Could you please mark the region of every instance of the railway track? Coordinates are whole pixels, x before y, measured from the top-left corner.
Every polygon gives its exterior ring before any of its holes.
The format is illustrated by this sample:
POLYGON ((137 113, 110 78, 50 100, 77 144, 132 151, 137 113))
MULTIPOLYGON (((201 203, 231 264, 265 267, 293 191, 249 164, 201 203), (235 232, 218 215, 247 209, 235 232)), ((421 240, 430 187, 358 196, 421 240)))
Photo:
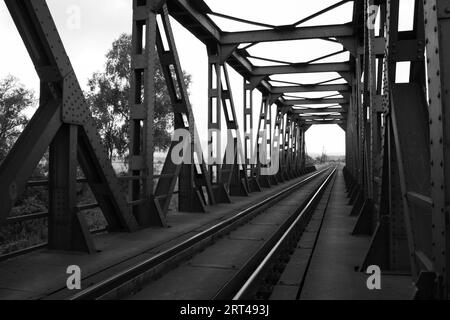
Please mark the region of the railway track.
MULTIPOLYGON (((292 247, 300 237, 322 195, 336 173, 336 168, 330 167, 307 176, 299 182, 253 206, 177 245, 157 255, 116 274, 69 297, 70 300, 123 299, 176 300, 181 299, 204 300, 216 299, 221 300, 236 299, 265 298, 258 295, 259 289, 267 287, 267 276, 273 266, 280 268, 280 260, 287 262, 292 247)), ((272 273, 271 282, 275 279, 272 273)))

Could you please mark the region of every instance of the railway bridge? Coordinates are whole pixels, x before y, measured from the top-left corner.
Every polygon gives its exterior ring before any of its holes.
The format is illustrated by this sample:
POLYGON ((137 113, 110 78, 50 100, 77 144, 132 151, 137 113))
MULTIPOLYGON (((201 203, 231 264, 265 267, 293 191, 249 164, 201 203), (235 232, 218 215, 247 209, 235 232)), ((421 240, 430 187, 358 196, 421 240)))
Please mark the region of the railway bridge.
POLYGON ((0 166, 0 228, 43 221, 47 242, 0 256, 0 299, 395 299, 448 299, 450 291, 450 242, 449 215, 450 187, 450 130, 445 128, 450 104, 450 0, 394 0, 328 1, 321 11, 298 20, 276 25, 245 19, 237 6, 235 16, 214 11, 205 0, 132 0, 132 47, 130 71, 128 175, 118 177, 107 155, 79 81, 45 0, 5 0, 6 6, 25 45, 40 80, 39 108, 0 166), (172 24, 178 23, 203 43, 208 57, 208 87, 205 99, 208 135, 207 148, 203 148, 186 84, 172 24), (307 159, 305 133, 313 126, 336 124, 346 132, 346 164, 325 164, 314 167, 307 159), (174 121, 174 136, 161 169, 155 171, 155 74, 158 62, 166 82, 174 121), (296 41, 298 51, 308 51, 307 40, 327 42, 340 49, 334 53, 324 52, 305 62, 253 56, 251 48, 261 44, 296 41), (43 212, 11 214, 27 190, 40 187, 48 191, 48 210, 43 212), (316 19, 329 15, 345 5, 352 10, 352 21, 341 24, 315 24, 316 19), (106 228, 93 230, 84 212, 97 207, 106 222, 106 228), (47 152, 49 169, 47 180, 32 180, 33 172, 47 152), (337 75, 320 81, 283 81, 275 76, 292 75, 302 79, 331 73, 337 75), (88 185, 97 202, 79 203, 78 186, 88 185), (410 2, 412 29, 400 30, 399 22, 406 14, 401 7, 410 2), (217 17, 246 26, 240 31, 221 30, 217 17), (242 95, 233 94, 230 70, 242 76, 242 95), (255 92, 262 94, 261 104, 255 105, 255 92), (243 105, 242 113, 237 113, 237 101, 243 105))

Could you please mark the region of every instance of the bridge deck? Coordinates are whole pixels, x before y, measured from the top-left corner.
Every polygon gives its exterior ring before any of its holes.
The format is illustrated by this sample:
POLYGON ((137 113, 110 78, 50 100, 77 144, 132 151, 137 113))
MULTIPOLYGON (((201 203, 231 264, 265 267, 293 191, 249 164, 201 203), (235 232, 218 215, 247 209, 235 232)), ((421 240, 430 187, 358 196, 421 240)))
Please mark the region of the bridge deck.
MULTIPOLYGON (((270 194, 280 191, 287 186, 298 182, 299 178, 245 198, 233 198, 232 205, 220 205, 207 214, 196 214, 182 213, 169 215, 169 224, 174 226, 167 229, 147 229, 131 234, 102 234, 95 237, 96 246, 101 252, 95 255, 61 253, 47 250, 41 250, 0 263, 0 299, 33 299, 46 298, 51 294, 51 298, 64 298, 70 294, 65 288, 67 279, 66 268, 73 264, 80 266, 82 270, 83 284, 95 283, 109 276, 152 256, 169 247, 183 241, 223 219, 262 200, 270 194)), ((339 170, 315 249, 309 266, 300 299, 409 299, 412 295, 412 284, 410 276, 398 275, 382 275, 382 291, 366 289, 367 274, 355 271, 362 261, 363 256, 369 245, 370 238, 365 236, 356 236, 350 235, 357 218, 350 216, 351 208, 348 203, 342 171, 339 170)), ((279 298, 286 297, 284 293, 280 292, 279 298)), ((294 288, 286 288, 286 290, 299 290, 294 288)))
MULTIPOLYGON (((178 213, 168 215, 168 222, 171 227, 167 229, 157 228, 146 229, 133 233, 102 234, 95 236, 95 245, 100 252, 93 255, 56 252, 43 249, 6 261, 0 262, 0 299, 36 299, 43 298, 66 287, 67 276, 66 272, 68 265, 76 265, 81 268, 83 281, 85 285, 99 281, 141 261, 149 258, 160 252, 189 238, 201 231, 232 215, 265 199, 270 195, 298 182, 303 178, 297 178, 266 190, 260 193, 253 193, 249 198, 232 197, 232 204, 224 204, 216 206, 206 214, 178 213)), ((52 298, 63 298, 68 295, 68 291, 62 291, 52 295, 52 298)))

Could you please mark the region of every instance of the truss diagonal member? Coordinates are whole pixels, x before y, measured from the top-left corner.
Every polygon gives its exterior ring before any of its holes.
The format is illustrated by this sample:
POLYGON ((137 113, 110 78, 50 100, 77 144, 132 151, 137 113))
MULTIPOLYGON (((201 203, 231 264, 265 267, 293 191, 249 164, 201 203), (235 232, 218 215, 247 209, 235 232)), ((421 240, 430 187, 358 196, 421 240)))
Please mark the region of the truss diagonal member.
MULTIPOLYGON (((211 12, 211 11, 203 0, 189 1, 191 0, 172 0, 167 2, 167 5, 172 17, 187 28, 190 32, 206 45, 224 45, 221 40, 222 32, 212 20, 206 15, 211 12)), ((239 73, 246 78, 252 77, 252 71, 253 67, 245 55, 245 50, 238 50, 233 52, 227 62, 239 73)), ((271 85, 264 79, 258 84, 258 89, 259 89, 265 92, 270 92, 271 85)), ((249 41, 252 43, 258 41, 249 41)))
POLYGON ((300 20, 293 24, 293 26, 297 26, 315 18, 323 14, 341 6, 348 2, 353 1, 351 0, 343 0, 319 11, 307 17, 300 20))
POLYGON ((276 63, 280 64, 293 65, 293 63, 291 62, 279 60, 267 58, 256 56, 249 55, 246 57, 251 58, 263 61, 276 63))
POLYGON ((274 174, 278 182, 282 182, 287 178, 284 174, 284 166, 283 162, 284 150, 283 145, 284 147, 284 118, 285 114, 283 104, 278 100, 277 105, 276 114, 274 126, 273 137, 272 141, 273 145, 272 152, 277 152, 278 156, 276 157, 272 157, 272 161, 278 161, 278 164, 272 163, 272 167, 274 165, 278 167, 274 174))
POLYGON ((0 176, 1 180, 0 189, 0 224, 5 221, 15 202, 25 189, 27 181, 30 177, 58 131, 62 125, 61 116, 62 102, 57 100, 52 100, 47 103, 42 105, 36 112, 34 116, 26 127, 14 146, 0 166, 0 176))
POLYGON ((300 86, 304 86, 305 84, 300 83, 296 82, 285 81, 279 80, 270 80, 270 82, 277 83, 292 85, 300 86))
POLYGON ((208 46, 209 69, 208 82, 209 87, 208 102, 208 128, 210 131, 208 142, 211 149, 211 156, 214 160, 215 164, 210 166, 211 170, 216 170, 216 189, 221 188, 216 193, 221 202, 228 202, 230 198, 220 193, 224 190, 219 186, 223 184, 224 188, 229 191, 230 195, 243 196, 248 195, 248 185, 244 151, 242 141, 240 134, 238 121, 236 115, 234 101, 227 67, 223 58, 223 46, 208 46), (221 128, 222 130, 221 118, 222 110, 225 117, 227 132, 227 146, 225 155, 221 163, 219 158, 221 150, 221 128), (212 81, 215 77, 215 83, 212 81))
POLYGON ((266 174, 262 174, 264 173, 262 169, 266 167, 270 167, 270 163, 263 163, 272 158, 273 148, 272 142, 273 140, 272 131, 272 105, 278 101, 281 95, 277 95, 268 94, 263 96, 260 113, 258 121, 258 126, 257 137, 255 147, 255 153, 257 162, 256 169, 256 174, 259 184, 263 187, 269 188, 271 185, 279 183, 274 175, 267 175, 268 170, 266 170, 266 174))
POLYGON ((345 49, 341 50, 328 54, 315 58, 306 62, 306 64, 311 64, 318 61, 328 58, 338 55, 342 53, 346 53, 344 52, 348 51, 344 48, 345 49))
POLYGON ((343 77, 336 77, 338 78, 329 79, 331 80, 326 80, 319 82, 315 83, 315 85, 318 85, 327 84, 334 81, 343 80, 343 77))
MULTIPOLYGON (((226 64, 224 64, 223 69, 225 84, 227 89, 223 91, 222 96, 222 102, 224 109, 225 117, 227 124, 227 129, 235 132, 236 137, 232 140, 234 147, 233 147, 235 155, 234 162, 234 167, 232 171, 232 175, 229 179, 233 179, 233 176, 242 176, 244 180, 242 183, 240 179, 234 179, 234 186, 231 182, 229 183, 230 187, 231 195, 237 195, 240 193, 235 190, 242 190, 246 188, 240 188, 235 184, 244 185, 248 185, 247 178, 245 174, 241 174, 240 164, 242 164, 242 171, 245 173, 246 171, 245 158, 243 145, 239 129, 240 129, 238 121, 236 114, 233 96, 228 71, 226 64)), ((221 86, 222 90, 224 89, 223 83, 221 86)), ((244 194, 249 192, 243 192, 244 194)))
MULTIPOLYGON (((5 200, 6 205, 0 210, 9 211, 15 199, 23 189, 32 165, 37 163, 56 135, 57 130, 64 124, 77 126, 79 130, 78 153, 78 159, 105 217, 108 221, 110 230, 125 230, 130 231, 136 229, 136 222, 129 210, 125 199, 121 193, 117 177, 108 159, 87 104, 61 40, 45 0, 5 0, 7 6, 23 40, 39 76, 41 81, 41 93, 46 95, 45 99, 41 94, 41 105, 29 125, 8 156, 11 160, 6 161, 2 164, 1 175, 9 176, 11 172, 15 171, 16 175, 6 179, 1 176, 2 185, 17 191, 3 194, 12 194, 16 196, 5 200), (26 161, 12 162, 24 151, 27 145, 34 151, 33 155, 27 154, 26 161), (82 162, 83 157, 90 160, 86 162, 82 162), (83 163, 90 167, 83 169, 83 163), (9 184, 4 182, 10 180, 9 184)), ((76 154, 71 153, 71 161, 76 161, 76 154)), ((56 213, 50 211, 50 217, 56 213)))
POLYGON ((129 173, 132 178, 129 183, 129 196, 133 213, 141 226, 166 226, 164 214, 160 204, 154 197, 154 132, 155 108, 155 63, 156 55, 154 50, 145 50, 156 46, 156 15, 153 11, 160 10, 163 3, 156 1, 141 2, 133 0, 133 9, 132 43, 130 85, 130 125, 129 132, 130 142, 129 146, 130 152, 129 173))
POLYGON ((235 21, 243 23, 257 26, 261 27, 270 28, 274 28, 277 26, 273 25, 267 24, 249 20, 223 14, 215 12, 211 12, 210 15, 212 15, 226 19, 235 21))
POLYGON ((169 48, 165 48, 160 27, 157 27, 157 50, 167 84, 169 93, 173 108, 175 124, 175 129, 183 129, 189 131, 191 143, 190 154, 184 155, 184 159, 189 158, 190 163, 174 164, 171 158, 171 154, 177 142, 172 143, 162 171, 162 177, 167 177, 167 179, 159 179, 155 193, 155 197, 159 198, 164 212, 168 211, 171 199, 178 179, 179 191, 179 210, 189 212, 206 212, 206 200, 203 194, 203 187, 205 188, 210 204, 215 204, 216 202, 211 183, 210 175, 204 162, 204 156, 199 143, 200 140, 195 123, 194 116, 189 100, 189 97, 186 85, 184 81, 183 74, 169 17, 167 5, 164 5, 161 12, 162 24, 167 42, 169 48), (195 162, 195 154, 199 163, 197 168, 195 162))
POLYGON ((258 44, 258 42, 255 42, 251 43, 240 49, 241 50, 243 51, 248 49, 258 44))

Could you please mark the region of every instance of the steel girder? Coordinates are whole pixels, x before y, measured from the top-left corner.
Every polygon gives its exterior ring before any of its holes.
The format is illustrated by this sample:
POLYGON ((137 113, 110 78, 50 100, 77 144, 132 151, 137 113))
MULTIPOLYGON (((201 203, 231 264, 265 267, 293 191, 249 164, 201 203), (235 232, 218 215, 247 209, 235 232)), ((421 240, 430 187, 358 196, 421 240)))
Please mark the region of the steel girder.
POLYGON ((352 37, 354 33, 354 28, 350 25, 332 25, 328 26, 297 27, 286 26, 280 27, 273 30, 264 30, 235 32, 227 32, 222 34, 220 39, 222 44, 236 44, 258 42, 264 42, 281 41, 305 39, 326 38, 337 38, 352 37))
MULTIPOLYGON (((172 17, 177 20, 180 24, 184 26, 195 36, 206 45, 216 44, 218 45, 222 45, 221 38, 222 31, 217 26, 206 14, 211 11, 203 0, 187 1, 189 0, 168 0, 167 5, 172 17)), ((228 57, 227 62, 231 66, 245 78, 249 80, 254 76, 252 72, 253 66, 248 59, 240 54, 236 51, 232 51, 228 57)), ((258 88, 261 92, 270 93, 271 86, 264 77, 258 80, 254 88, 258 88)), ((236 46, 232 45, 232 47, 237 48, 236 46)))
POLYGON ((345 118, 341 115, 329 115, 326 114, 322 115, 302 115, 298 118, 304 121, 309 120, 314 120, 318 121, 325 120, 342 120, 345 118))
POLYGON ((208 127, 209 131, 208 143, 211 148, 210 156, 215 160, 216 164, 210 166, 210 171, 215 170, 216 197, 219 202, 230 202, 229 196, 223 192, 227 191, 230 196, 248 196, 249 191, 248 188, 247 167, 245 163, 245 151, 242 142, 239 130, 239 124, 237 119, 227 66, 222 58, 224 55, 220 46, 208 46, 209 58, 208 116, 208 127), (227 145, 226 152, 223 159, 219 159, 221 152, 221 134, 222 110, 225 118, 227 133, 227 145))
POLYGON ((283 106, 277 106, 275 123, 274 128, 274 132, 273 141, 279 145, 273 147, 276 147, 276 152, 278 152, 279 162, 279 169, 276 175, 276 179, 280 182, 284 181, 286 178, 284 172, 283 160, 284 152, 284 121, 285 115, 283 111, 283 106))
POLYGON ((133 0, 132 55, 131 60, 132 66, 130 89, 131 94, 130 99, 130 154, 129 173, 132 178, 129 183, 129 196, 132 202, 132 209, 141 225, 165 225, 164 211, 159 202, 154 200, 154 161, 153 157, 154 141, 154 99, 155 91, 154 86, 155 60, 156 56, 154 50, 145 50, 145 48, 156 47, 157 30, 156 15, 151 7, 133 0))
POLYGON ((339 107, 340 108, 315 108, 295 109, 291 111, 295 114, 303 115, 304 114, 312 114, 331 113, 345 113, 345 111, 344 109, 339 107))
POLYGON ((298 93, 315 92, 337 91, 340 92, 345 92, 349 91, 349 86, 346 84, 333 84, 329 85, 310 85, 294 86, 272 87, 272 93, 275 94, 298 93))
POLYGON ((347 123, 347 121, 343 120, 318 120, 320 121, 315 120, 311 120, 309 121, 305 121, 304 124, 309 126, 316 125, 343 125, 347 123))
MULTIPOLYGON (((448 269, 449 255, 447 249, 450 242, 447 219, 447 173, 448 159, 446 152, 445 108, 448 104, 449 42, 444 35, 449 27, 449 1, 415 1, 414 30, 405 32, 398 32, 399 0, 376 2, 380 6, 381 24, 380 36, 375 38, 373 30, 366 26, 364 32, 357 36, 362 48, 356 58, 356 79, 361 79, 359 69, 364 71, 364 82, 353 81, 352 92, 347 121, 347 169, 363 195, 358 211, 359 217, 355 229, 356 233, 374 232, 371 244, 361 268, 376 264, 387 270, 400 271, 411 271, 417 287, 416 298, 448 298, 449 278, 448 269), (397 63, 402 61, 411 61, 410 77, 408 83, 396 83, 397 63), (380 44, 384 36, 386 56, 381 55, 380 44), (388 33, 383 34, 384 24, 388 33)), ((371 0, 366 0, 364 21, 369 18, 367 10, 376 3, 371 0)))
MULTIPOLYGON (((356 161, 351 169, 357 176, 360 192, 356 203, 358 218, 354 233, 373 234, 373 240, 361 268, 376 263, 384 269, 406 271, 409 267, 408 257, 403 254, 408 251, 405 232, 399 184, 398 156, 395 150, 395 142, 390 110, 390 88, 391 78, 395 73, 396 62, 392 58, 392 44, 396 43, 398 24, 398 1, 392 1, 389 6, 381 6, 381 21, 380 32, 383 36, 383 28, 385 24, 387 29, 385 69, 382 75, 378 74, 378 78, 382 77, 384 90, 383 105, 380 105, 381 98, 377 98, 381 91, 381 81, 375 82, 374 78, 376 58, 374 51, 374 30, 366 27, 364 31, 364 48, 361 58, 364 71, 364 89, 361 93, 363 98, 357 117, 359 123, 357 127, 358 132, 356 161), (378 132, 383 132, 382 140, 377 136, 378 132), (384 126, 381 128, 380 115, 384 121, 384 126), (362 121, 368 117, 369 121, 362 121), (384 19, 387 15, 390 19, 384 19), (375 151, 381 152, 381 157, 377 152, 375 151)), ((373 1, 365 1, 365 19, 369 19, 367 9, 374 4, 373 1)))
MULTIPOLYGON (((204 188, 210 204, 215 204, 216 202, 212 186, 210 182, 210 174, 203 160, 204 156, 199 144, 195 143, 199 138, 180 62, 169 18, 169 14, 166 4, 160 1, 149 0, 135 2, 141 4, 142 14, 134 16, 141 20, 135 22, 139 25, 145 24, 149 29, 147 35, 148 47, 145 48, 145 52, 148 56, 146 61, 148 69, 147 77, 154 77, 153 71, 154 56, 158 55, 167 85, 172 105, 174 116, 174 128, 189 131, 190 141, 182 141, 190 144, 189 155, 183 154, 184 160, 189 159, 180 164, 173 162, 172 155, 173 150, 180 141, 173 141, 170 147, 160 176, 153 195, 149 194, 143 199, 157 204, 153 209, 160 207, 163 212, 158 212, 158 216, 165 215, 169 208, 171 200, 178 180, 178 206, 180 211, 191 212, 205 212, 208 201, 204 193, 204 188), (162 25, 158 25, 156 20, 157 13, 161 16, 162 25), (166 38, 167 49, 164 45, 163 34, 166 38), (196 157, 199 161, 198 168, 195 162, 196 157), (151 22, 151 26, 146 25, 151 22)), ((150 95, 144 100, 146 112, 152 112, 154 100, 150 95)), ((144 98, 147 92, 152 93, 154 89, 149 87, 154 81, 146 81, 144 89, 144 98)), ((147 148, 143 151, 150 154, 145 157, 152 157, 153 149, 147 148)), ((142 33, 136 29, 137 34, 142 38, 142 33)), ((142 50, 138 50, 137 55, 142 54, 142 50)), ((139 56, 135 56, 136 60, 140 61, 139 56)), ((147 120, 147 126, 152 125, 147 120)), ((150 167, 145 170, 152 170, 150 167)))
POLYGON ((294 99, 282 100, 284 106, 293 106, 312 105, 318 105, 331 104, 348 105, 349 101, 347 99, 343 98, 316 98, 312 99, 294 99))
POLYGON ((243 102, 244 142, 244 150, 245 164, 247 168, 246 174, 248 181, 248 190, 251 192, 258 192, 262 190, 257 177, 257 167, 255 164, 256 150, 254 146, 256 145, 253 131, 254 125, 254 120, 253 122, 254 114, 254 108, 253 110, 254 102, 254 88, 251 83, 244 79, 243 98, 243 102))
POLYGON ((450 293, 450 233, 448 222, 450 195, 450 154, 448 148, 450 137, 448 128, 450 113, 450 42, 448 36, 450 29, 450 2, 446 0, 424 1, 424 13, 427 55, 429 102, 430 159, 431 173, 431 201, 432 205, 431 214, 431 240, 432 248, 429 256, 433 262, 433 271, 435 272, 441 288, 442 298, 448 298, 450 293))
MULTIPOLYGON (((352 69, 351 65, 346 63, 335 64, 307 63, 291 64, 287 66, 261 67, 255 67, 248 59, 248 53, 244 50, 238 49, 237 44, 248 42, 252 43, 268 41, 293 40, 315 38, 326 39, 333 36, 346 47, 351 48, 355 53, 353 37, 355 27, 350 24, 334 26, 302 27, 291 26, 275 27, 271 30, 254 31, 238 33, 227 33, 220 30, 217 26, 207 15, 213 13, 203 0, 190 1, 182 0, 168 0, 167 4, 172 16, 198 38, 207 45, 214 43, 225 48, 228 52, 228 57, 224 57, 225 61, 246 79, 253 83, 263 94, 271 94, 284 93, 282 88, 273 87, 269 82, 268 75, 274 74, 316 72, 323 72, 334 71, 346 74, 352 69), (250 40, 245 37, 257 37, 250 40)), ((290 87, 286 92, 314 92, 322 90, 335 90, 336 87, 311 88, 301 87, 297 90, 290 87)), ((333 6, 322 11, 316 15, 326 12, 334 7, 333 6)), ((347 87, 341 86, 342 91, 347 91, 347 87)))
POLYGON ((351 71, 351 67, 349 63, 318 63, 314 64, 306 63, 298 63, 282 66, 270 66, 252 67, 252 74, 255 76, 267 76, 281 74, 286 74, 309 73, 318 73, 333 72, 342 73, 351 71))

